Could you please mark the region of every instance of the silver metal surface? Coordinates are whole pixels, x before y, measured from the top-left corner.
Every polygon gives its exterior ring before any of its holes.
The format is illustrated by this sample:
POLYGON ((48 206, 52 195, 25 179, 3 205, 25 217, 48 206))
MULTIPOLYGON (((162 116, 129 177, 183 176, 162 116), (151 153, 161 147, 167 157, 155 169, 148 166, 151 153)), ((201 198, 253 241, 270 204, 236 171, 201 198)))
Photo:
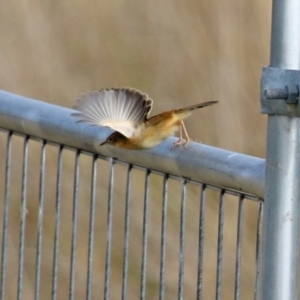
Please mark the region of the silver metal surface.
POLYGON ((126 188, 125 211, 124 238, 124 245, 123 262, 123 266, 122 293, 122 300, 126 300, 127 298, 128 277, 129 259, 129 248, 130 226, 130 217, 131 191, 132 169, 132 165, 128 163, 127 170, 127 177, 126 188))
POLYGON ((150 171, 148 168, 145 173, 145 179, 144 198, 143 219, 143 227, 142 248, 142 253, 141 274, 141 293, 140 298, 141 300, 145 300, 146 298, 146 284, 147 276, 146 278, 147 268, 147 262, 148 240, 148 229, 149 207, 149 189, 150 171))
POLYGON ((11 275, 14 270, 7 262, 11 255, 8 240, 8 228, 10 196, 13 187, 9 185, 12 168, 11 163, 16 160, 11 140, 16 137, 23 141, 22 173, 18 206, 21 200, 20 222, 21 226, 20 235, 15 241, 20 244, 18 269, 16 274, 19 278, 15 284, 18 299, 27 299, 29 277, 27 265, 29 257, 26 253, 29 240, 34 237, 34 262, 32 288, 35 299, 49 298, 54 299, 76 299, 82 290, 84 299, 95 299, 104 294, 104 299, 151 299, 156 297, 161 300, 173 298, 188 299, 192 289, 193 298, 204 299, 210 295, 220 300, 224 291, 229 289, 224 282, 224 277, 232 275, 232 295, 236 300, 243 299, 243 264, 248 262, 241 254, 241 248, 246 239, 242 232, 244 226, 243 217, 244 205, 249 202, 259 213, 253 213, 253 218, 257 219, 256 238, 254 233, 253 258, 256 254, 256 265, 252 265, 252 298, 257 299, 257 290, 259 285, 261 244, 262 202, 257 197, 164 173, 89 153, 84 153, 79 149, 66 149, 61 145, 56 145, 54 150, 57 160, 57 166, 51 171, 47 164, 46 155, 50 157, 50 146, 46 140, 38 140, 40 148, 40 156, 30 157, 33 139, 26 136, 21 138, 8 130, 7 135, 6 155, 4 159, 6 181, 3 192, 4 198, 4 209, 2 235, 1 272, 1 300, 10 299, 8 288, 12 281, 11 275), (232 212, 226 211, 226 198, 235 199, 236 212, 234 229, 237 233, 237 240, 232 242, 232 251, 236 253, 229 274, 225 270, 227 245, 226 216, 232 218, 232 212), (52 171, 54 180, 52 232, 50 236, 53 247, 44 247, 44 241, 49 240, 49 232, 44 228, 49 206, 49 200, 46 190, 52 171), (29 196, 32 179, 38 183, 37 190, 36 212, 32 209, 28 220, 27 210, 32 200, 29 196), (67 162, 69 157, 72 168, 69 195, 66 199, 64 183, 68 172, 67 162), (120 180, 119 167, 124 167, 124 194, 117 193, 115 189, 120 180), (214 224, 216 229, 214 246, 206 242, 212 239, 204 233, 214 224), (80 167, 87 156, 91 163, 88 172, 91 178, 87 180, 83 174, 86 170, 80 167), (81 206, 84 202, 88 207, 86 213, 86 229, 81 228, 82 221, 81 206), (97 172, 102 163, 100 182, 107 180, 107 192, 98 186, 97 172), (171 234, 174 224, 174 213, 177 217, 177 232, 174 245, 170 245, 170 241, 175 239, 171 234), (123 202, 123 218, 119 223, 120 214, 114 207, 123 202), (27 235, 32 217, 36 222, 35 231, 27 235), (216 282, 215 287, 208 285, 205 279, 209 274, 216 282), (214 223, 205 215, 211 214, 214 203, 218 203, 214 212, 214 223), (139 179, 144 177, 144 184, 134 182, 134 175, 137 171, 139 179), (33 159, 37 160, 36 177, 32 178, 33 166, 33 159), (67 277, 70 286, 61 285, 62 274, 67 277), (117 248, 116 236, 122 231, 121 246, 117 248), (191 240, 190 234, 191 224, 195 224, 197 229, 191 240), (190 273, 190 261, 193 252, 194 274, 190 273), (47 257, 52 257, 50 270, 45 267, 47 257), (85 241, 85 258, 78 248, 85 241), (131 232, 138 219, 140 232, 131 232), (178 196, 171 192, 175 182, 178 186, 178 196), (104 227, 99 235, 99 222, 102 217, 104 227), (160 178, 161 185, 153 184, 153 178, 160 178), (206 269, 210 258, 215 268, 206 269), (82 261, 86 262, 84 267, 85 271, 78 271, 82 261), (69 246, 66 257, 65 246, 65 238, 69 246), (79 192, 84 190, 84 182, 89 195, 79 192), (176 277, 174 284, 170 286, 171 277, 176 277), (197 211, 191 210, 191 204, 196 205, 197 211), (67 234, 65 225, 69 228, 69 236, 67 234), (139 278, 133 286, 134 278, 139 278), (156 249, 156 255, 153 251, 153 244, 156 249), (140 210, 135 209, 138 202, 140 210), (156 264, 156 270, 153 274, 153 268, 156 264), (48 273, 50 280, 45 280, 48 273), (141 193, 135 192, 138 187, 141 193), (122 259, 118 260, 117 252, 122 259), (108 166, 103 169, 103 163, 108 166), (172 264, 170 258, 174 256, 172 264), (156 206, 157 201, 162 201, 156 206))
POLYGON ((300 59, 299 52, 300 54, 300 45, 299 41, 300 31, 300 21, 299 19, 300 5, 298 0, 290 0, 286 1, 274 0, 272 10, 272 22, 271 45, 271 51, 270 56, 271 60, 271 66, 280 68, 285 69, 292 69, 297 70, 299 69, 300 59))
POLYGON ((235 300, 240 299, 240 286, 241 268, 241 264, 242 246, 243 216, 244 198, 242 194, 239 199, 238 215, 238 219, 237 238, 237 245, 236 264, 235 284, 235 300))
POLYGON ((155 170, 188 178, 248 193, 263 198, 264 188, 265 160, 258 158, 205 145, 191 142, 186 149, 180 148, 170 151, 176 138, 171 138, 153 149, 145 151, 134 151, 119 149, 109 146, 99 146, 111 132, 108 128, 101 128, 81 123, 76 123, 76 119, 71 116, 72 110, 30 99, 6 92, 0 90, 0 127, 28 135, 45 139, 49 142, 53 142, 91 152, 113 157, 131 163, 155 170))
POLYGON ((96 199, 96 190, 97 168, 97 155, 94 154, 92 163, 91 190, 90 208, 89 233, 88 254, 88 260, 87 281, 87 285, 86 298, 87 300, 91 300, 92 298, 92 284, 93 276, 92 278, 93 264, 93 257, 94 241, 95 221, 96 199))
POLYGON ((267 181, 264 214, 264 223, 263 274, 263 299, 297 299, 298 295, 298 266, 299 244, 299 206, 300 192, 299 188, 300 184, 300 154, 299 150, 300 142, 300 119, 281 116, 269 116, 268 126, 269 136, 268 134, 267 166, 266 179, 267 181))
POLYGON ((6 272, 7 268, 7 250, 8 228, 9 215, 10 199, 10 195, 11 173, 11 151, 12 147, 11 143, 12 137, 12 132, 10 131, 7 135, 6 155, 5 170, 5 184, 3 212, 3 218, 2 241, 1 264, 1 284, 0 288, 1 294, 1 299, 5 299, 6 272))
POLYGON ((261 78, 261 92, 260 96, 261 102, 261 111, 263 114, 274 115, 280 115, 294 117, 300 117, 300 106, 298 102, 299 96, 300 71, 267 66, 268 67, 263 67, 263 70, 261 78), (288 91, 286 99, 279 98, 283 96, 277 88, 283 86, 288 91), (273 99, 268 98, 266 95, 267 91, 274 94, 273 99))
POLYGON ((45 144, 46 146, 46 141, 44 140, 41 145, 40 171, 39 192, 39 204, 38 221, 37 238, 37 242, 36 267, 35 290, 35 300, 40 299, 40 280, 41 276, 42 250, 43 226, 44 208, 44 193, 45 187, 44 189, 45 179, 45 165, 46 151, 45 144))
POLYGON ((73 300, 75 296, 75 279, 76 265, 77 233, 78 215, 79 183, 79 179, 80 165, 79 167, 80 150, 78 149, 76 150, 75 159, 74 184, 73 193, 73 201, 72 222, 72 231, 71 252, 71 256, 70 277, 69 296, 69 300, 73 300))
POLYGON ((179 274, 178 295, 178 299, 181 300, 184 298, 184 277, 185 257, 185 239, 186 229, 185 225, 186 221, 186 184, 187 184, 186 180, 182 180, 181 202, 180 213, 180 240, 179 261, 179 274))
POLYGON ((27 134, 24 138, 23 151, 23 156, 22 177, 22 181, 21 204, 21 219, 20 230, 19 253, 19 260, 18 279, 17 300, 21 300, 23 296, 23 288, 24 266, 25 244, 25 237, 27 206, 27 183, 28 173, 27 175, 28 169, 28 145, 29 137, 27 134))
POLYGON ((203 278, 203 271, 204 247, 204 236, 205 216, 205 195, 206 185, 203 184, 201 187, 200 205, 199 222, 199 231, 198 252, 198 260, 197 281, 197 300, 203 299, 202 298, 203 278))
POLYGON ((111 267, 111 263, 112 241, 112 235, 113 213, 113 201, 114 197, 113 193, 114 181, 114 161, 111 157, 110 162, 109 184, 108 191, 108 202, 107 223, 107 240, 106 249, 105 270, 105 277, 104 296, 104 300, 108 300, 109 299, 110 287, 111 267))
MULTIPOLYGON (((299 226, 300 175, 300 119, 286 116, 269 115, 268 120, 267 155, 264 219, 262 291, 262 299, 270 299, 275 300, 287 299, 291 300, 298 299, 299 226)), ((300 0, 291 0, 287 1, 273 0, 271 51, 271 67, 299 70, 300 66, 300 17, 300 0)))
POLYGON ((162 215, 162 219, 161 240, 161 250, 160 255, 161 259, 160 264, 160 277, 159 296, 159 300, 163 300, 164 299, 165 291, 165 273, 166 265, 165 267, 166 253, 166 249, 167 219, 168 196, 168 175, 166 174, 164 175, 163 186, 163 194, 162 215))
POLYGON ((262 234, 263 214, 263 204, 262 201, 259 205, 259 209, 257 223, 257 227, 256 246, 256 274, 255 279, 256 277, 255 283, 254 298, 255 300, 259 299, 261 282, 261 268, 262 262, 261 264, 262 256, 262 234))
POLYGON ((222 274, 223 254, 223 237, 224 217, 224 196, 225 192, 222 188, 220 191, 219 200, 219 207, 218 228, 218 239, 217 260, 217 268, 216 289, 216 300, 220 300, 221 298, 222 278, 222 274))
POLYGON ((62 157, 63 147, 61 144, 58 148, 58 158, 56 178, 56 185, 55 214, 55 223, 54 238, 53 261, 52 283, 52 287, 51 291, 52 295, 52 300, 56 300, 57 298, 58 280, 58 275, 59 267, 58 269, 59 255, 59 245, 60 231, 61 209, 61 194, 62 172, 62 157))

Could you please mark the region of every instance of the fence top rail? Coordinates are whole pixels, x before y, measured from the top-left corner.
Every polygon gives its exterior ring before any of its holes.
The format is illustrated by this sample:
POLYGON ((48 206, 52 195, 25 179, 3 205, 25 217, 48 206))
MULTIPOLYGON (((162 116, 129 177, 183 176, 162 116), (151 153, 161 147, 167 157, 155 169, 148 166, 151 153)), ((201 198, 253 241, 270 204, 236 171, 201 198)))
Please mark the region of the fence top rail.
POLYGON ((84 123, 76 123, 76 119, 71 114, 73 110, 17 95, 0 90, 0 127, 9 130, 61 144, 86 151, 116 158, 131 163, 162 172, 168 173, 226 188, 252 194, 263 199, 264 189, 265 159, 263 159, 192 142, 184 149, 179 147, 172 151, 170 150, 176 138, 172 137, 160 145, 150 150, 130 150, 120 149, 109 146, 100 146, 99 144, 104 141, 111 132, 109 128, 92 126, 84 123))

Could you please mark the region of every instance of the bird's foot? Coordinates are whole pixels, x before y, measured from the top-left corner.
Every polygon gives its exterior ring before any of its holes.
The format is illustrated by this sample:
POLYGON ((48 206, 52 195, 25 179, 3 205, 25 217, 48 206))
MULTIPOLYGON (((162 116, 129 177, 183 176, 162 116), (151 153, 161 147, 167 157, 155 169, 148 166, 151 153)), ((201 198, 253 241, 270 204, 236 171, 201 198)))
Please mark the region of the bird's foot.
POLYGON ((177 147, 181 145, 183 145, 185 149, 189 141, 187 140, 185 140, 181 138, 176 142, 174 142, 172 148, 171 146, 171 151, 172 151, 177 147))
POLYGON ((186 149, 189 142, 189 140, 184 140, 184 143, 182 144, 185 149, 186 149))

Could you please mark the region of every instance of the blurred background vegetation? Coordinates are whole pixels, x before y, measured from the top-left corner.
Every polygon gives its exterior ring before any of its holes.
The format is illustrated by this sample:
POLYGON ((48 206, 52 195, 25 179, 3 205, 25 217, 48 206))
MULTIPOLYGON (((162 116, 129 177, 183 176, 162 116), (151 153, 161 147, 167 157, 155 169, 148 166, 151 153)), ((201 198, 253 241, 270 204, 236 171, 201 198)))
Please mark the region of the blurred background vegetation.
MULTIPOLYGON (((219 100, 217 107, 197 111, 186 123, 191 137, 206 144, 260 157, 265 156, 266 116, 260 114, 259 85, 262 66, 269 63, 271 1, 240 1, 236 0, 212 1, 196 0, 176 1, 166 0, 140 1, 127 0, 99 1, 56 1, 0 1, 0 89, 70 108, 81 93, 102 88, 127 86, 137 88, 148 94, 154 101, 153 114, 166 110, 204 101, 219 100)), ((37 215, 39 145, 31 142, 29 178, 25 277, 26 289, 23 299, 32 299, 34 288, 34 273, 37 215)), ((44 239, 42 299, 50 299, 53 246, 56 152, 55 147, 49 146, 47 150, 47 167, 48 171, 46 201, 47 212, 44 223, 44 239)), ((15 298, 20 209, 20 176, 22 161, 22 147, 16 147, 14 153, 9 243, 11 268, 7 276, 11 283, 8 288, 7 299, 15 298)), ((73 186, 74 154, 70 151, 64 162, 65 173, 63 189, 65 207, 62 214, 68 224, 62 234, 60 280, 62 295, 57 299, 67 299, 70 239, 64 237, 70 236, 73 186)), ((79 242, 76 274, 78 299, 83 299, 85 291, 79 282, 86 283, 86 250, 89 203, 90 158, 84 157, 82 161, 82 180, 80 212, 80 225, 84 247, 81 253, 79 242)), ((257 209, 249 206, 246 211, 245 227, 250 236, 246 235, 245 257, 254 251, 255 220, 251 219, 251 212, 257 209)), ((178 233, 179 205, 175 205, 180 196, 180 186, 175 184, 170 190, 174 215, 170 215, 170 228, 178 233)), ((156 204, 161 210, 161 178, 152 177, 151 184, 153 191, 151 198, 154 217, 156 204)), ((215 264, 207 268, 206 294, 204 299, 214 299, 214 294, 209 292, 214 289, 215 264)), ((116 191, 115 209, 120 216, 114 228, 123 229, 123 214, 124 206, 122 192, 116 191)), ((217 204, 212 202, 209 208, 211 222, 206 226, 209 237, 216 229, 217 204)), ((234 249, 236 234, 229 226, 226 230, 228 239, 233 238, 228 263, 232 268, 230 275, 234 274, 234 249)), ((245 275, 242 299, 252 299, 253 287, 253 273, 251 280, 245 275)), ((143 181, 136 183, 135 195, 137 212, 142 213, 143 181)), ((174 280, 169 279, 167 299, 176 299, 178 275, 175 267, 174 280)), ((178 261, 178 235, 173 240, 170 236, 170 258, 174 253, 174 260, 178 261)), ((119 287, 121 276, 117 271, 123 267, 115 255, 114 285, 119 287)), ((133 217, 132 226, 133 237, 141 234, 141 220, 133 217)), ((195 261, 190 261, 186 267, 186 283, 195 282, 195 274, 190 276, 189 268, 195 268, 195 261)), ((96 234, 105 234, 106 215, 96 225, 96 234)), ((228 213, 236 217, 237 209, 236 202, 229 198, 228 213)), ((197 220, 188 231, 197 247, 197 220)), ((1 161, 1 191, 3 196, 5 156, 1 161)), ((224 299, 232 299, 233 287, 228 288, 224 285, 224 299)), ((186 287, 186 299, 194 299, 195 291, 186 287)), ((158 296, 154 293, 151 297, 151 285, 156 286, 156 282, 148 282, 149 300, 158 296)), ((106 183, 98 179, 100 193, 105 194, 106 183)), ((94 284, 102 283, 103 274, 94 275, 94 284)), ((1 136, 1 153, 5 152, 5 134, 1 136)), ((134 274, 130 291, 138 292, 134 274)), ((113 288, 112 299, 120 299, 119 290, 113 288)), ((189 212, 197 214, 196 209, 191 199, 189 212)), ((159 255, 159 236, 153 242, 159 255)), ((22 138, 14 138, 14 145, 22 145, 22 138)), ((216 246, 216 239, 212 237, 207 246, 216 246)), ((102 292, 97 292, 92 299, 102 299, 102 292)), ((254 257, 248 261, 250 270, 254 262, 254 257)), ((104 164, 101 168, 101 175, 108 168, 104 164)), ((152 226, 149 232, 160 230, 152 226)), ((116 231, 116 242, 120 240, 116 231)), ((116 182, 122 182, 122 175, 116 182)), ((198 192, 191 190, 190 195, 198 192)))

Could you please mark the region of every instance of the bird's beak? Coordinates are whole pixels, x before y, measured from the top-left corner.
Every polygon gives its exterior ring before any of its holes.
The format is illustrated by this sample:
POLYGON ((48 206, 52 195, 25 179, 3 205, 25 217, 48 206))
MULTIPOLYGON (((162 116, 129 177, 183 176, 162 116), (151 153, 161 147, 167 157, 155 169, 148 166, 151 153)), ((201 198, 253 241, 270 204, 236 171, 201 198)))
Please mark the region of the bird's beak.
POLYGON ((102 146, 106 144, 108 142, 106 141, 103 142, 99 145, 102 146))

